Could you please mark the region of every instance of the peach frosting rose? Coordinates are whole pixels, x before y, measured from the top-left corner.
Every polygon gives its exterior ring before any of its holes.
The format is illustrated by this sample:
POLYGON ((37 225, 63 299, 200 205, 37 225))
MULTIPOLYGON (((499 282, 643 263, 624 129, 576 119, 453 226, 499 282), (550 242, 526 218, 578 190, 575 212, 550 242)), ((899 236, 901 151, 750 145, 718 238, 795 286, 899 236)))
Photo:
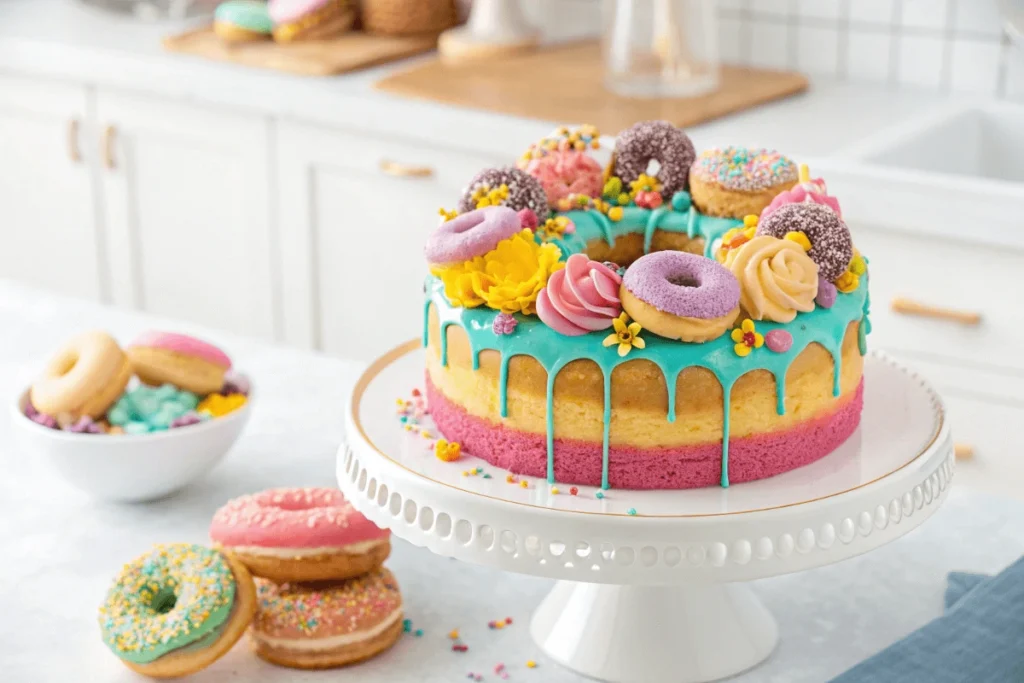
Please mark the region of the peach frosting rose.
POLYGON ((740 304, 753 319, 787 323, 792 321, 798 312, 811 312, 815 307, 814 301, 818 287, 818 267, 799 244, 795 241, 767 236, 757 236, 740 247, 729 252, 724 265, 734 274, 741 286, 740 304))

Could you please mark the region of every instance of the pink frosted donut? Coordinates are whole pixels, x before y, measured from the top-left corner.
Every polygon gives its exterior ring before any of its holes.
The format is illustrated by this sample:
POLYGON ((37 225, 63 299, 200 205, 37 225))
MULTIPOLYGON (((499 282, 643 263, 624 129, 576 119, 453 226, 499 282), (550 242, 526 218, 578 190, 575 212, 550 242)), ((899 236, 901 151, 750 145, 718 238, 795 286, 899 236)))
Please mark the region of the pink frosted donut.
POLYGON ((234 553, 254 575, 278 581, 302 581, 339 580, 366 573, 379 566, 390 553, 389 531, 380 529, 352 507, 338 490, 326 488, 300 488, 296 489, 273 489, 231 500, 214 514, 210 529, 210 538, 216 544, 234 553))
POLYGON ((144 383, 154 386, 169 383, 182 389, 204 396, 218 391, 223 387, 225 374, 232 366, 230 358, 216 346, 187 335, 158 331, 149 331, 136 338, 126 349, 134 372, 144 383))
POLYGON ((516 211, 504 206, 491 206, 461 214, 439 226, 426 241, 425 252, 428 262, 432 264, 443 264, 463 262, 485 254, 495 248, 499 242, 516 234, 521 228, 520 218, 516 211))
POLYGON ((549 205, 554 208, 560 199, 573 195, 583 195, 591 197, 600 197, 603 186, 603 173, 600 164, 593 158, 584 152, 573 150, 554 150, 529 162, 525 170, 539 181, 547 196, 549 205))

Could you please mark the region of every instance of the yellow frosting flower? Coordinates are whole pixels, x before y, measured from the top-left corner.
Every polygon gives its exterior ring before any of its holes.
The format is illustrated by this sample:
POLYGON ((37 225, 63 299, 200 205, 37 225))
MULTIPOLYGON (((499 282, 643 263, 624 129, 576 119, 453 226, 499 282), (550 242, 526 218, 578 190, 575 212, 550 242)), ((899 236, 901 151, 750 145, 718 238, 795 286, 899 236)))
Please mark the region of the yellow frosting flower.
POLYGON ((471 308, 483 305, 505 313, 532 314, 538 294, 546 285, 551 274, 564 267, 564 262, 559 261, 561 251, 553 244, 536 244, 532 231, 525 229, 498 244, 495 249, 480 257, 458 264, 432 268, 431 272, 443 281, 446 296, 453 305, 471 308))
POLYGON ((645 349, 645 341, 638 336, 642 330, 641 324, 635 322, 627 324, 629 319, 627 313, 623 313, 618 318, 613 319, 613 327, 615 331, 603 340, 603 346, 608 347, 618 344, 618 356, 625 356, 634 348, 645 349))
POLYGON ((242 394, 231 394, 226 396, 218 393, 214 393, 209 395, 199 403, 196 409, 197 412, 209 414, 212 417, 221 417, 228 414, 241 407, 247 402, 246 396, 242 394))
POLYGON ((856 290, 859 286, 859 276, 849 270, 848 270, 835 280, 835 285, 838 291, 844 293, 850 293, 856 290))
POLYGON ((544 224, 540 225, 536 231, 536 235, 544 242, 548 242, 555 239, 562 239, 566 233, 572 233, 574 230, 574 224, 566 216, 558 216, 556 217, 547 219, 544 224))
POLYGON ((791 322, 799 312, 809 312, 814 310, 818 283, 818 267, 796 240, 780 239, 765 235, 755 237, 739 248, 727 251, 724 264, 736 278, 741 288, 740 303, 744 310, 755 320, 769 320, 782 323, 791 322))
POLYGON ((634 197, 638 192, 660 192, 662 187, 660 181, 655 177, 644 174, 640 174, 636 180, 630 182, 631 193, 634 197))
POLYGON ((461 446, 459 442, 449 442, 444 439, 438 439, 435 445, 435 454, 438 459, 447 462, 452 462, 458 460, 461 456, 461 446))
POLYGON ((764 343, 764 339, 763 335, 757 332, 754 322, 749 319, 744 319, 740 328, 734 329, 731 334, 731 338, 735 343, 734 350, 737 355, 741 357, 745 357, 750 354, 753 349, 762 347, 764 343))
POLYGON ((509 189, 507 185, 503 184, 498 187, 493 189, 486 185, 482 185, 476 188, 471 197, 477 209, 493 206, 501 205, 503 201, 507 199, 509 194, 509 189))

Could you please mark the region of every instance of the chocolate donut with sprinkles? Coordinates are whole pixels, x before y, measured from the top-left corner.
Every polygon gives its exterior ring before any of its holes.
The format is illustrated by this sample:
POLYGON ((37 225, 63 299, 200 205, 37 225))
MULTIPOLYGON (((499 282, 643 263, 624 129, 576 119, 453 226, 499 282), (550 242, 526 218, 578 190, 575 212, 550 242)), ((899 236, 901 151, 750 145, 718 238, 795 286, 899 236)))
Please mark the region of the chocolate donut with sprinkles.
POLYGON ((701 212, 707 215, 737 219, 753 214, 758 215, 779 194, 794 187, 800 178, 797 165, 787 157, 773 150, 730 146, 704 151, 690 168, 690 189, 692 200, 701 212))
POLYGON ((336 584, 280 584, 258 579, 257 584, 259 606, 252 628, 252 636, 257 656, 276 665, 301 669, 323 669, 343 666, 368 659, 382 652, 395 643, 403 631, 402 600, 398 585, 390 571, 381 568, 364 576, 336 584))
POLYGON ((619 134, 616 140, 613 172, 626 186, 648 172, 651 161, 657 161, 659 168, 655 175, 661 185, 661 193, 666 197, 672 197, 675 192, 687 189, 689 171, 696 156, 694 145, 686 133, 666 121, 648 121, 635 124, 619 134))
POLYGON ((192 544, 180 543, 158 546, 124 566, 114 581, 99 611, 99 624, 104 642, 124 664, 138 673, 155 678, 173 678, 192 674, 211 664, 230 650, 247 628, 256 611, 256 594, 253 579, 245 567, 229 554, 192 544))

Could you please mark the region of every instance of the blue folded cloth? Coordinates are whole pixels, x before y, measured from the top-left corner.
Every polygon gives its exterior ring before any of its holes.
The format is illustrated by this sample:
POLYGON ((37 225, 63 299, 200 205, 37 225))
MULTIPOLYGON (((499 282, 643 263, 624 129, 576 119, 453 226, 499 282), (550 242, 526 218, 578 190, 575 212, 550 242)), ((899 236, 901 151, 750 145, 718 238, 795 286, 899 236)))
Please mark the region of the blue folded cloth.
POLYGON ((957 572, 949 574, 945 597, 946 611, 944 615, 834 679, 832 683, 1007 683, 1024 682, 1024 557, 994 577, 957 572))

